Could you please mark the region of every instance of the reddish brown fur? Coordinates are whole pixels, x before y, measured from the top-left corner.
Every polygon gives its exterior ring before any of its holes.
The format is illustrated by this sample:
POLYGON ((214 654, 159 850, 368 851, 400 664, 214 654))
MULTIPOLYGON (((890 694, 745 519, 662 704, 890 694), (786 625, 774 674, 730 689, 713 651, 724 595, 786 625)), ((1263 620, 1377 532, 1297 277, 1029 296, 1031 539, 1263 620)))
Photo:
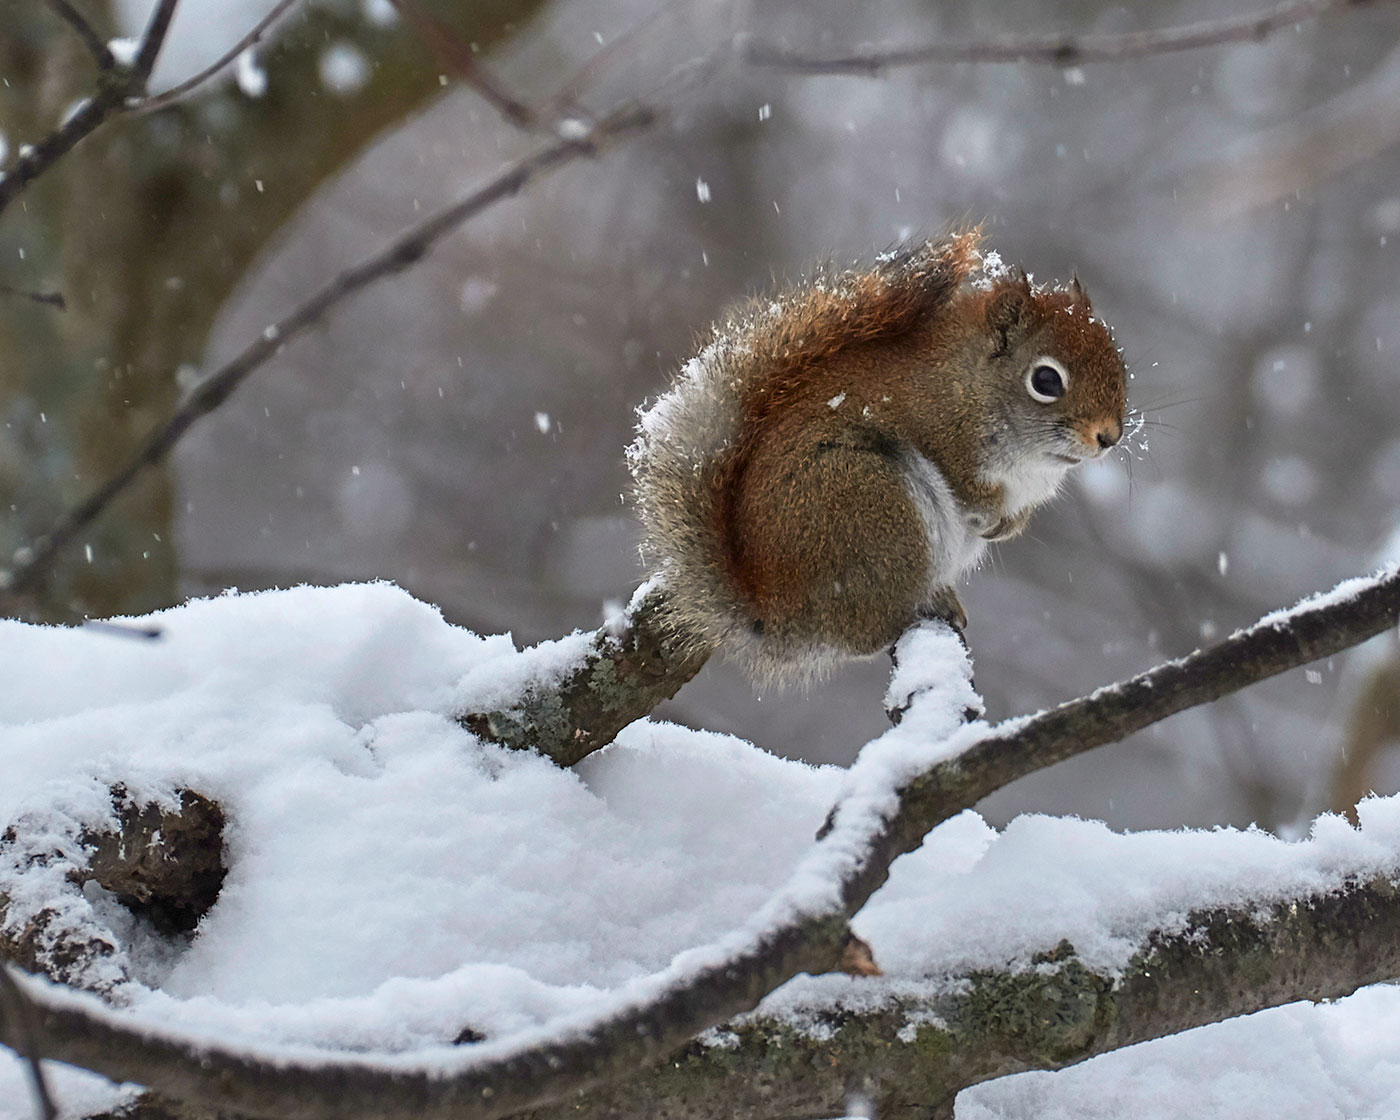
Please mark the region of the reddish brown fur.
POLYGON ((735 513, 754 452, 774 428, 802 426, 825 386, 851 362, 876 374, 889 365, 879 360, 879 352, 937 317, 980 263, 978 231, 971 231, 949 240, 933 265, 903 276, 898 269, 875 270, 852 277, 849 286, 837 291, 810 285, 787 304, 777 328, 763 336, 758 362, 768 372, 761 382, 750 385, 741 405, 741 437, 711 478, 716 533, 726 547, 726 559, 732 580, 757 604, 770 600, 782 569, 773 554, 760 549, 743 549, 735 513))

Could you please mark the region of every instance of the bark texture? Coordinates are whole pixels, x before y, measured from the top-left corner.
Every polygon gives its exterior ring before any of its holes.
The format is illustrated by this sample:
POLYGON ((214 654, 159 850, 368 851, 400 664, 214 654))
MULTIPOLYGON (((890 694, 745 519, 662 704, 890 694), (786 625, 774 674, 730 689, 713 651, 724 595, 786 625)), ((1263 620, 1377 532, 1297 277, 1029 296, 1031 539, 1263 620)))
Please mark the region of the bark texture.
POLYGON ((702 668, 709 654, 680 638, 664 624, 664 590, 654 587, 639 594, 616 625, 605 626, 596 631, 586 654, 565 678, 527 689, 513 705, 498 710, 466 713, 459 717, 461 724, 480 737, 516 749, 536 749, 562 766, 570 766, 612 741, 622 728, 645 715, 674 694, 702 668))
POLYGON ((84 888, 89 883, 108 891, 133 915, 146 920, 159 935, 189 933, 215 902, 226 872, 223 860, 224 814, 215 802, 190 790, 177 790, 167 800, 138 802, 121 785, 112 789, 100 822, 45 806, 21 815, 0 833, 0 958, 64 984, 105 994, 113 994, 132 979, 126 947, 84 888))

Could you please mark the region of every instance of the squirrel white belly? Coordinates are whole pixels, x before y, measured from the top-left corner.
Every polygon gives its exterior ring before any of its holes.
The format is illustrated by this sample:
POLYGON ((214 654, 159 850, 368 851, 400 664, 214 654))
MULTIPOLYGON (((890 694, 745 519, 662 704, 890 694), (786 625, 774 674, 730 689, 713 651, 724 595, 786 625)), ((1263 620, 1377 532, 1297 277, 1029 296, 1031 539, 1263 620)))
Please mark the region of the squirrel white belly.
POLYGON ((641 414, 638 438, 629 450, 635 500, 645 526, 644 551, 668 588, 667 623, 688 643, 731 651, 760 680, 809 680, 840 659, 878 653, 921 617, 943 617, 960 627, 967 622, 953 585, 978 563, 988 542, 1018 535, 1035 508, 1051 499, 1072 466, 1103 455, 1122 438, 1126 414, 1126 371, 1118 349, 1077 280, 1062 288, 1032 285, 1025 274, 984 267, 976 232, 886 253, 869 269, 840 273, 826 270, 799 286, 736 308, 660 399, 641 414))

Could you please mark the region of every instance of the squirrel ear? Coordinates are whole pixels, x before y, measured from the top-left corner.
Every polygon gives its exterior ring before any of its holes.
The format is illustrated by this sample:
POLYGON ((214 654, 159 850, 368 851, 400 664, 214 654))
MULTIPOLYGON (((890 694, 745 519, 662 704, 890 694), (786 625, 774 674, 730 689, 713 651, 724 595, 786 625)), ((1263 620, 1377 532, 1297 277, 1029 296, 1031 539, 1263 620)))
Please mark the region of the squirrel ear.
POLYGON ((1076 273, 1072 275, 1069 288, 1072 304, 1083 308, 1088 311, 1092 311, 1089 298, 1076 273))
POLYGON ((1016 276, 997 292, 988 305, 986 315, 986 325, 996 342, 996 353, 1008 352, 1020 339, 1024 332, 1032 298, 1032 293, 1028 277, 1024 270, 1018 270, 1016 276))

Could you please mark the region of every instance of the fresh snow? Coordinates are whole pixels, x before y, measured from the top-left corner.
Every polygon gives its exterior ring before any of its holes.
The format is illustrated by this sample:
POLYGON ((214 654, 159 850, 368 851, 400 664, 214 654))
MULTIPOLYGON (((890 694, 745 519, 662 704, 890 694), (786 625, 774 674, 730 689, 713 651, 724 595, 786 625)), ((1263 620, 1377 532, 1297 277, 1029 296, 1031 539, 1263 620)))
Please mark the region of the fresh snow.
POLYGON ((238 55, 234 65, 235 78, 240 91, 251 100, 260 98, 267 92, 268 80, 266 71, 262 66, 254 48, 250 47, 238 55))
MULTIPOLYGON (((123 1012, 153 1030, 174 1030, 285 1058, 333 1049, 447 1069, 615 1010, 748 943, 771 924, 830 903, 837 875, 861 854, 861 836, 894 806, 892 788, 989 730, 964 715, 981 711, 958 640, 941 624, 925 624, 902 639, 887 704, 909 710, 849 771, 782 760, 734 738, 643 720, 573 770, 474 740, 452 716, 499 703, 566 673, 592 640, 582 633, 519 654, 507 636, 478 638, 389 584, 224 595, 147 617, 164 635, 152 642, 96 631, 0 622, 0 768, 0 828, 23 815, 32 828, 73 820, 102 824, 106 786, 121 780, 136 796, 159 796, 188 785, 224 805, 229 880, 191 944, 172 947, 138 931, 129 941, 134 982, 118 993, 123 1012), (478 1048, 447 1045, 465 1025, 491 1038, 478 1048), (811 839, 837 801, 843 805, 825 844, 811 839)), ((946 823, 902 861, 854 924, 885 972, 884 978, 798 977, 761 1008, 817 1032, 822 1010, 876 1006, 893 997, 936 993, 967 969, 1021 964, 1066 937, 1093 968, 1121 968, 1150 928, 1180 929, 1189 910, 1329 889, 1351 874, 1394 870, 1400 861, 1400 799, 1365 802, 1360 831, 1324 816, 1306 840, 1289 842, 1259 831, 1116 833, 1097 822, 1026 815, 997 832, 971 810, 946 823)), ((1388 1116, 1400 1111, 1400 994, 1379 986, 1327 1007, 1287 1007, 1106 1056, 1059 1074, 1025 1074, 976 1087, 959 1097, 959 1118, 1388 1116)), ((111 1107, 132 1092, 58 1067, 51 1071, 71 1116, 111 1107)), ((34 1114, 21 1064, 0 1054, 0 1120, 26 1120, 34 1114)), ((91 896, 93 916, 111 915, 111 902, 91 896)))

